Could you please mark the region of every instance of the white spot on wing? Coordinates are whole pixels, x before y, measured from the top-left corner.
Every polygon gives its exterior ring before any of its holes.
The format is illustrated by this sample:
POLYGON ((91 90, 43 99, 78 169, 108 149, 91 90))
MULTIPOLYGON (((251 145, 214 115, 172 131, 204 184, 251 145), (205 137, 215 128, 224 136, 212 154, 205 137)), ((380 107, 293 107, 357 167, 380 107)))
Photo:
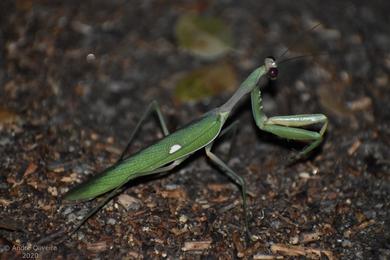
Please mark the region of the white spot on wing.
POLYGON ((177 144, 175 144, 170 148, 169 153, 170 154, 172 154, 181 149, 181 145, 177 144))

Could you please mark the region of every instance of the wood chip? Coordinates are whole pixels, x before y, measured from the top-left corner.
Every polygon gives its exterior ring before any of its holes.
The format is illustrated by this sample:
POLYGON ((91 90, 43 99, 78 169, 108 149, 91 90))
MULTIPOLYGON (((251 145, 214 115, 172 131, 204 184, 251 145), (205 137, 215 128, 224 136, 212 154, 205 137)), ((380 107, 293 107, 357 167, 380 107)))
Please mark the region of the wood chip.
POLYGON ((87 249, 90 251, 97 253, 106 251, 108 247, 106 241, 99 241, 101 242, 91 243, 87 244, 87 249))
POLYGON ((241 237, 239 233, 240 232, 233 232, 232 237, 233 242, 236 250, 237 252, 237 257, 241 258, 245 256, 245 247, 242 240, 241 241, 241 237))
POLYGON ((38 169, 38 165, 32 162, 30 162, 23 175, 25 177, 32 174, 33 173, 38 169))
POLYGON ((363 222, 364 223, 359 224, 356 228, 356 230, 360 231, 375 223, 375 220, 371 219, 371 220, 363 222))
POLYGON ((348 150, 348 155, 350 155, 350 156, 354 154, 357 151, 361 144, 362 144, 360 140, 356 140, 351 146, 348 150))
POLYGON ((308 243, 319 240, 320 239, 322 234, 320 233, 322 232, 315 231, 317 232, 306 233, 302 233, 300 236, 300 242, 303 243, 308 243))
POLYGON ((253 256, 253 259, 256 260, 270 260, 279 259, 283 259, 283 257, 281 256, 266 255, 264 254, 257 254, 253 256))
POLYGON ((187 196, 186 192, 182 189, 180 188, 176 188, 178 189, 169 190, 165 190, 158 192, 163 198, 167 198, 176 199, 180 201, 185 201, 187 197, 187 196))
POLYGON ((78 179, 78 174, 76 173, 72 173, 68 176, 66 176, 62 177, 60 181, 63 182, 68 183, 72 183, 77 181, 78 179))
POLYGON ((122 150, 115 146, 109 145, 111 146, 105 146, 104 148, 107 152, 118 155, 122 154, 122 150))
POLYGON ((2 198, 0 198, 0 205, 5 207, 10 205, 13 201, 4 199, 2 198))
POLYGON ((281 244, 273 244, 271 247, 271 251, 274 253, 278 253, 289 256, 304 256, 308 258, 317 258, 325 255, 330 260, 334 260, 335 258, 332 252, 328 250, 317 249, 313 248, 297 246, 293 246, 281 244))
POLYGON ((357 225, 356 225, 349 229, 344 232, 344 237, 346 237, 348 238, 354 235, 364 229, 371 225, 375 224, 375 220, 371 219, 363 222, 357 225))
POLYGON ((228 201, 230 198, 226 196, 219 196, 215 198, 211 198, 210 201, 210 202, 217 203, 222 203, 228 201))
POLYGON ((358 111, 365 110, 371 107, 372 105, 372 101, 370 97, 363 97, 359 99, 349 103, 348 105, 351 110, 354 111, 358 111))
POLYGON ((14 112, 3 107, 0 107, 0 126, 2 127, 5 125, 17 124, 21 122, 21 118, 14 112))
POLYGON ((208 183, 207 188, 215 192, 220 192, 227 189, 231 189, 231 185, 223 184, 218 184, 214 183, 216 184, 209 184, 208 183))
POLYGON ((187 225, 185 225, 182 229, 174 228, 173 228, 169 231, 175 235, 175 236, 179 236, 187 232, 188 230, 187 225))
POLYGON ((207 241, 198 241, 186 242, 184 243, 184 247, 182 247, 182 251, 196 251, 205 250, 209 248, 212 242, 211 240, 207 241))

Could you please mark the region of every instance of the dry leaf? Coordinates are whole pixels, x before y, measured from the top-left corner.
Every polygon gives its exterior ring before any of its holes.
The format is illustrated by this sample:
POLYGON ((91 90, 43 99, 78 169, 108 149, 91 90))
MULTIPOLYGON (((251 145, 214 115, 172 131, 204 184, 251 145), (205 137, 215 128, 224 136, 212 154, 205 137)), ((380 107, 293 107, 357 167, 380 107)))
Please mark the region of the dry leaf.
POLYGON ((230 30, 221 19, 213 17, 208 17, 189 14, 185 14, 178 19, 176 26, 176 37, 178 41, 179 47, 188 51, 194 55, 210 59, 216 58, 221 56, 232 50, 232 38, 230 30))
POLYGON ((175 96, 178 100, 182 102, 189 101, 194 101, 213 96, 226 91, 233 91, 237 86, 237 78, 236 73, 232 66, 228 64, 224 63, 217 63, 219 64, 210 65, 199 68, 192 71, 185 75, 180 79, 176 85, 175 92, 175 96))

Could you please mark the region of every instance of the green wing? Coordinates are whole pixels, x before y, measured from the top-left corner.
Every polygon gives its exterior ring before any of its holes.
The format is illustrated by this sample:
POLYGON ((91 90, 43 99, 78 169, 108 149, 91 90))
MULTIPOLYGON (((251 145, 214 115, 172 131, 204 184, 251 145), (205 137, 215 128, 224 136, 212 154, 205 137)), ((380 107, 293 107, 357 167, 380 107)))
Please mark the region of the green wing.
POLYGON ((204 147, 217 137, 223 125, 225 119, 221 114, 214 112, 206 115, 198 120, 162 139, 156 143, 138 152, 119 164, 109 168, 98 174, 88 181, 78 186, 66 194, 64 200, 86 200, 94 198, 115 188, 134 178, 138 177, 146 172, 152 171, 204 147))

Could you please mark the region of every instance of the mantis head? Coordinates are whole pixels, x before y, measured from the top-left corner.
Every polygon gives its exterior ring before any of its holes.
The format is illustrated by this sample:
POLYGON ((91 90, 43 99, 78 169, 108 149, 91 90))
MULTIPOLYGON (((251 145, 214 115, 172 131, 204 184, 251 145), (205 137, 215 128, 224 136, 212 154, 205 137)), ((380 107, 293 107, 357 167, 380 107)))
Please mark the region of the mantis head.
POLYGON ((276 58, 271 57, 267 57, 264 62, 266 71, 268 76, 271 80, 275 80, 277 78, 278 74, 278 70, 277 65, 275 59, 276 58))

